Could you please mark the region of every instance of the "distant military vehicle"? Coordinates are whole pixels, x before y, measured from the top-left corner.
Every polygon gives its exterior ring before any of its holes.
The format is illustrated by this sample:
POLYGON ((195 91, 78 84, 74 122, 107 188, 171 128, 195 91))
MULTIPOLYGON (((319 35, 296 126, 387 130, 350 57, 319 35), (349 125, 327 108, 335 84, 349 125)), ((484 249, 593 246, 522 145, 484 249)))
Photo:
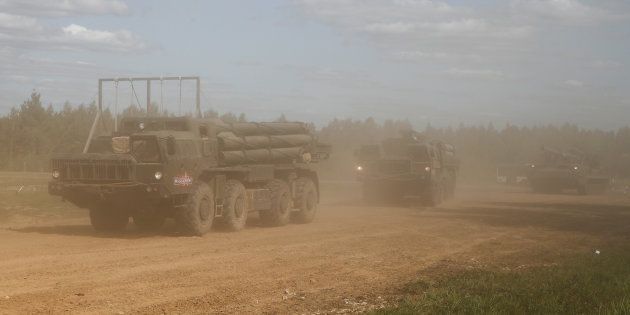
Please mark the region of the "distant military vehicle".
POLYGON ((91 133, 84 153, 58 156, 52 159, 52 180, 49 184, 49 191, 80 207, 89 209, 92 226, 98 231, 116 231, 125 229, 131 216, 137 228, 150 230, 162 227, 165 218, 172 217, 178 222, 184 232, 191 235, 203 235, 216 223, 228 230, 239 230, 244 227, 249 212, 258 211, 262 221, 268 225, 279 226, 290 222, 307 223, 313 221, 320 196, 318 173, 311 168, 311 164, 328 157, 328 146, 320 145, 304 123, 295 122, 249 123, 226 124, 219 120, 183 117, 139 117, 122 119, 119 130, 110 135, 92 138, 91 133))
POLYGON ((513 185, 519 185, 527 183, 527 174, 529 170, 530 165, 522 164, 502 164, 496 166, 496 182, 500 184, 513 185))
POLYGON ((366 201, 388 201, 397 202, 407 199, 420 199, 428 205, 433 206, 454 195, 459 162, 455 154, 454 146, 437 141, 425 141, 421 134, 411 131, 407 131, 397 138, 390 138, 383 141, 381 145, 365 145, 359 148, 356 153, 357 161, 356 172, 358 180, 362 182, 363 196, 366 201))
POLYGON ((577 150, 572 150, 563 152, 550 148, 543 148, 538 163, 531 164, 528 176, 528 180, 532 189, 534 192, 553 193, 561 192, 564 190, 573 189, 582 195, 604 192, 608 187, 610 180, 598 167, 596 160, 577 150))

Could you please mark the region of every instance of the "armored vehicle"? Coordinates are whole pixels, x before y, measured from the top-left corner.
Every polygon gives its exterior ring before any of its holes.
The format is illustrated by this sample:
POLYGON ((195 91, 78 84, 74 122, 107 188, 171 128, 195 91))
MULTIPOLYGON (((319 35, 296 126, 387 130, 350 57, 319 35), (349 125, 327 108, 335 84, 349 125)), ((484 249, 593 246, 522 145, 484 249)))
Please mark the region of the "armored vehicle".
POLYGON ((420 134, 412 131, 407 131, 397 138, 390 138, 383 141, 381 145, 365 145, 359 148, 356 153, 357 161, 356 172, 358 180, 362 182, 363 198, 369 202, 399 202, 406 199, 420 199, 428 205, 434 206, 454 195, 459 162, 456 156, 454 147, 439 141, 425 141, 420 134))
POLYGON ((571 189, 575 190, 582 195, 605 192, 609 184, 609 178, 605 176, 597 164, 596 160, 577 150, 572 150, 563 152, 550 148, 543 148, 539 159, 537 163, 531 164, 528 176, 529 183, 534 192, 555 193, 571 189))

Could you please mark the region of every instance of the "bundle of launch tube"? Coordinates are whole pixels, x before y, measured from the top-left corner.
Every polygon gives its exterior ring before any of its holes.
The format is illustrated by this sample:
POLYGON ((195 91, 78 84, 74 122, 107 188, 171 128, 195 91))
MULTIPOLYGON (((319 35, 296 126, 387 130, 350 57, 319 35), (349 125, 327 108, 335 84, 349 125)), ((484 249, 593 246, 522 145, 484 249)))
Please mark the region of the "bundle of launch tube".
POLYGON ((237 123, 220 125, 217 135, 222 164, 229 165, 305 162, 315 145, 315 139, 306 124, 297 122, 280 122, 258 123, 237 123))

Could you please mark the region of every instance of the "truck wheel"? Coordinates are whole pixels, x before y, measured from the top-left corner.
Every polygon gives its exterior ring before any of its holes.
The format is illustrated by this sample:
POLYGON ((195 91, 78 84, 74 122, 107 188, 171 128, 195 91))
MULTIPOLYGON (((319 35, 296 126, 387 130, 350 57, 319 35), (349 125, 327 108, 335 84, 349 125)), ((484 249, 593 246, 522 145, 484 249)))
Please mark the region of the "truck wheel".
POLYGON ((264 224, 272 226, 282 226, 289 223, 292 207, 292 203, 289 186, 284 180, 274 179, 267 184, 267 188, 270 190, 271 198, 271 209, 260 211, 260 217, 264 224))
POLYGON ((382 202, 385 198, 383 198, 383 192, 377 184, 372 182, 363 182, 362 189, 362 196, 364 201, 370 203, 378 203, 382 202))
POLYGON ((103 232, 119 232, 124 230, 128 224, 129 218, 128 214, 123 211, 117 210, 110 206, 104 205, 94 205, 89 211, 91 224, 96 231, 103 232))
POLYGON ((221 220, 221 225, 230 231, 237 231, 243 229, 246 224, 248 214, 246 206, 246 190, 242 183, 236 180, 228 180, 226 184, 225 193, 225 197, 223 207, 223 214, 221 220))
POLYGON ((199 182, 190 194, 186 203, 179 210, 176 217, 177 221, 184 233, 191 235, 201 236, 206 233, 211 229, 215 214, 214 196, 210 187, 205 182, 199 182))
POLYGON ((305 177, 301 177, 296 180, 296 196, 294 203, 298 211, 291 213, 293 221, 300 223, 309 223, 313 221, 318 205, 318 194, 316 184, 309 178, 305 177))
POLYGON ((449 186, 449 198, 451 199, 455 197, 456 193, 456 184, 454 180, 449 186))
POLYGON ((134 213, 132 217, 134 224, 139 230, 144 231, 156 231, 160 229, 164 224, 166 218, 164 212, 160 210, 152 210, 139 212, 134 213))
POLYGON ((427 205, 433 207, 438 205, 442 202, 443 196, 443 192, 442 185, 437 184, 433 186, 432 186, 429 191, 427 197, 427 205))
POLYGON ((579 185, 577 189, 578 194, 581 195, 587 195, 589 191, 587 185, 585 184, 583 185, 579 185))
POLYGON ((538 184, 531 183, 530 186, 533 192, 536 193, 542 193, 542 187, 538 184))

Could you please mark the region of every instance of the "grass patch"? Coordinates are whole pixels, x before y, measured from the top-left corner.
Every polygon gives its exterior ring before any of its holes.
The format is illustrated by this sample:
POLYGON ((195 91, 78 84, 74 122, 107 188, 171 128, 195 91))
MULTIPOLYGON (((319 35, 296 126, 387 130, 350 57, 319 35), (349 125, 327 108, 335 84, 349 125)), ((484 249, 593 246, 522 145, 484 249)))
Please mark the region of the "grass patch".
POLYGON ((463 270, 434 282, 418 281, 409 284, 402 290, 406 297, 397 306, 377 311, 376 314, 416 314, 420 313, 441 314, 461 313, 468 314, 625 314, 630 314, 630 249, 604 250, 601 255, 590 254, 573 257, 561 265, 544 267, 536 267, 514 271, 492 270, 463 270))
POLYGON ((0 188, 8 186, 34 185, 46 185, 50 179, 49 173, 35 173, 23 172, 0 172, 0 188))
POLYGON ((24 192, 20 193, 10 192, 0 192, 0 222, 10 221, 12 217, 16 215, 32 217, 73 217, 84 213, 68 202, 63 202, 60 197, 49 195, 47 191, 37 191, 35 192, 24 192))

